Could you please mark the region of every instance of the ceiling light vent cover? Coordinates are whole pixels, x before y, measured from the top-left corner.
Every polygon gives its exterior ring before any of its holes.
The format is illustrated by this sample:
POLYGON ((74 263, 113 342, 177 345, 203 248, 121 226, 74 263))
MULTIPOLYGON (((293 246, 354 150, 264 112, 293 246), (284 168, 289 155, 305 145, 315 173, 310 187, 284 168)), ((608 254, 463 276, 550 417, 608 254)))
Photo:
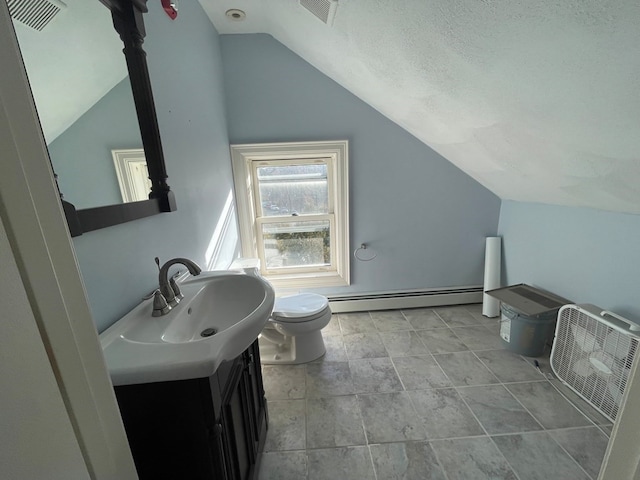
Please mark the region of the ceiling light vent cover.
POLYGON ((15 20, 35 30, 40 31, 49 24, 50 21, 62 10, 66 8, 65 4, 58 0, 7 0, 8 5, 11 17, 15 20))
POLYGON ((338 4, 337 0, 299 0, 300 5, 306 9, 326 24, 332 26, 338 4))

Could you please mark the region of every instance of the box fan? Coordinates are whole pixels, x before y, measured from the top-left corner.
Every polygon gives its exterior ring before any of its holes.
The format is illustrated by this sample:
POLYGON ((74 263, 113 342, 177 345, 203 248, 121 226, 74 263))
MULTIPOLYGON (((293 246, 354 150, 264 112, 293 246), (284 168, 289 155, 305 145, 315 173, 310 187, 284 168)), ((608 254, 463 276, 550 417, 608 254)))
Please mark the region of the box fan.
POLYGON ((554 342, 550 359, 552 370, 560 380, 610 420, 615 421, 623 396, 640 337, 640 326, 618 315, 589 304, 563 306, 559 309, 554 342))

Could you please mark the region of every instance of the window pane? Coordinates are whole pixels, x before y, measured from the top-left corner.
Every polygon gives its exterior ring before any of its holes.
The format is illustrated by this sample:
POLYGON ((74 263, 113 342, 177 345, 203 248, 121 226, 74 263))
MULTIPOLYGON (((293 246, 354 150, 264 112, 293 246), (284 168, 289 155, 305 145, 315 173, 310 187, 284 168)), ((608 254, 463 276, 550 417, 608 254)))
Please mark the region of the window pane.
POLYGON ((270 223, 262 226, 266 265, 267 269, 308 266, 329 266, 331 261, 330 250, 330 220, 319 220, 317 221, 270 223))
POLYGON ((328 213, 328 197, 327 164, 304 164, 302 165, 266 166, 257 168, 260 203, 262 207, 262 216, 268 216, 301 214, 321 214, 328 213))

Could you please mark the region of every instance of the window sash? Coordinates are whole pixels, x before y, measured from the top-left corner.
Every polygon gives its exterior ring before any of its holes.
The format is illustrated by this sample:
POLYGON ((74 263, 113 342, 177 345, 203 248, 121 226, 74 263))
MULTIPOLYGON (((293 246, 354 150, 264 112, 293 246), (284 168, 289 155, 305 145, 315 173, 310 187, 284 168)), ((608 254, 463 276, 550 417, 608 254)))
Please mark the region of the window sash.
POLYGON ((279 216, 260 217, 256 219, 256 238, 258 254, 261 266, 261 272, 266 275, 289 275, 297 273, 330 272, 337 272, 336 256, 337 239, 335 219, 335 215, 331 214, 325 214, 321 215, 279 216), (293 266, 279 267, 273 267, 269 268, 266 260, 263 225, 291 222, 300 223, 309 223, 318 221, 329 221, 329 231, 330 261, 328 265, 293 266))
MULTIPOLYGON (((336 167, 336 159, 331 157, 323 157, 303 158, 294 157, 285 159, 263 160, 249 159, 251 166, 251 179, 250 181, 254 205, 255 219, 265 217, 262 204, 262 199, 260 196, 260 181, 258 177, 258 168, 272 166, 280 167, 294 165, 326 165, 327 169, 327 190, 328 214, 335 214, 335 175, 334 171, 336 167)), ((278 215, 270 215, 270 217, 278 217, 278 215)))

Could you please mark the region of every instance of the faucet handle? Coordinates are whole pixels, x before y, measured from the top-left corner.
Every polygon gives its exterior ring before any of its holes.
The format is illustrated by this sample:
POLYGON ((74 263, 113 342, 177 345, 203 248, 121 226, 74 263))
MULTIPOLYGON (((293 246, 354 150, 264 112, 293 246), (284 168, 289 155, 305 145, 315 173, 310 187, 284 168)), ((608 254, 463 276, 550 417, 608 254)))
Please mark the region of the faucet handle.
POLYGON ((175 297, 178 301, 184 298, 184 295, 182 294, 180 289, 175 280, 175 276, 173 276, 170 280, 170 285, 174 293, 175 297))
POLYGON ((158 289, 156 289, 147 294, 142 297, 142 300, 148 300, 154 297, 155 294, 158 289))
POLYGON ((165 298, 159 289, 154 291, 153 308, 152 316, 155 317, 166 315, 172 308, 167 302, 165 298))

